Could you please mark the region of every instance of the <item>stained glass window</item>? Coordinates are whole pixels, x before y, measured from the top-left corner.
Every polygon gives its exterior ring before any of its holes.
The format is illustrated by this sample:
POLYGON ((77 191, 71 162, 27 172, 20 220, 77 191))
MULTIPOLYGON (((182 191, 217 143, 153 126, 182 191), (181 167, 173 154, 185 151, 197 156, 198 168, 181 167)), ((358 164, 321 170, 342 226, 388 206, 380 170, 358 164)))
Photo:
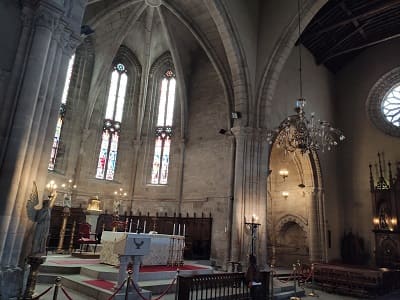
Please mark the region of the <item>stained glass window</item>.
POLYGON ((59 149, 61 132, 64 120, 66 109, 67 98, 70 84, 73 66, 75 55, 72 55, 69 61, 65 83, 62 97, 61 101, 61 105, 59 113, 59 117, 58 119, 54 136, 50 159, 48 166, 48 170, 54 170, 58 151, 59 149))
POLYGON ((160 85, 160 94, 159 98, 157 122, 155 131, 156 135, 151 177, 151 184, 167 184, 168 180, 168 173, 170 153, 172 130, 173 114, 175 98, 175 94, 176 82, 175 75, 171 70, 167 70, 164 75, 160 85))
POLYGON ((113 180, 114 178, 117 159, 118 145, 122 119, 128 79, 125 66, 119 62, 114 68, 111 74, 109 91, 107 101, 102 137, 99 156, 97 165, 96 178, 108 180, 113 180))
POLYGON ((394 125, 395 126, 400 127, 400 84, 396 85, 398 86, 395 86, 387 93, 382 102, 382 111, 387 121, 394 125))

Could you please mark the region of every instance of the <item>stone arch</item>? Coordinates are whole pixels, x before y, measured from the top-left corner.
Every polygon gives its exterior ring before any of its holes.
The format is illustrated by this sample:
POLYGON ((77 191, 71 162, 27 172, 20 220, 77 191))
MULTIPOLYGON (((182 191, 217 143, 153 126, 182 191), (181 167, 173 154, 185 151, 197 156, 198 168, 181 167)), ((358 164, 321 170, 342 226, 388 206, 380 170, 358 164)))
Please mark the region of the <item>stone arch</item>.
POLYGON ((279 235, 276 240, 275 247, 276 250, 273 264, 289 267, 298 260, 303 261, 309 261, 309 241, 307 221, 300 216, 297 216, 292 214, 288 214, 280 219, 277 226, 278 230, 275 232, 279 235))
MULTIPOLYGON (((279 238, 283 231, 285 225, 291 222, 297 224, 306 233, 307 260, 314 261, 324 261, 327 255, 326 242, 326 229, 324 205, 322 173, 317 152, 313 152, 306 154, 301 154, 298 149, 293 153, 284 153, 284 149, 274 147, 274 144, 270 147, 269 168, 272 172, 269 178, 267 209, 271 211, 267 214, 270 221, 270 231, 272 244, 268 248, 274 251, 274 247, 280 243, 279 238), (282 167, 289 170, 289 175, 284 182, 279 175, 279 171, 282 167), (290 196, 284 200, 281 191, 288 191, 290 196)), ((306 258, 303 253, 303 259, 306 258)))
POLYGON ((246 64, 246 60, 244 55, 244 51, 240 43, 239 34, 228 14, 225 5, 222 1, 208 1, 207 4, 211 15, 214 20, 220 34, 222 42, 225 48, 230 67, 231 75, 231 81, 235 83, 232 87, 233 93, 232 110, 240 111, 242 115, 240 126, 250 126, 252 111, 252 107, 255 107, 251 103, 253 98, 251 94, 251 90, 249 82, 248 66, 246 64))
MULTIPOLYGON (((260 81, 257 88, 257 103, 256 103, 258 115, 257 116, 257 127, 268 127, 267 121, 272 109, 272 101, 277 85, 279 77, 284 65, 287 60, 298 37, 298 17, 296 13, 286 28, 284 28, 282 33, 273 50, 271 55, 266 60, 260 81)), ((311 20, 327 1, 328 0, 305 0, 302 6, 301 13, 301 29, 303 30, 311 20)))
POLYGON ((292 222, 298 224, 301 229, 306 232, 308 232, 308 223, 306 219, 300 216, 298 216, 291 214, 287 214, 281 218, 280 219, 275 227, 276 232, 281 232, 286 223, 292 222))

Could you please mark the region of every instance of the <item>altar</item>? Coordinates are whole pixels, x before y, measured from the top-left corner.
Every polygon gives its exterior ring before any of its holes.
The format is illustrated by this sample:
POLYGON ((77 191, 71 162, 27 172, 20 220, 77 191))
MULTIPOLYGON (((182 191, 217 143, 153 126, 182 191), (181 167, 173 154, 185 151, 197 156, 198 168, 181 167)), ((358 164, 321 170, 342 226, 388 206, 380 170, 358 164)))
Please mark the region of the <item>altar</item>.
MULTIPOLYGON (((185 245, 184 236, 159 234, 150 234, 144 233, 140 236, 151 238, 150 249, 150 253, 142 257, 142 265, 179 265, 183 264, 183 252, 185 245)), ((102 248, 100 254, 100 262, 115 266, 119 265, 119 259, 118 255, 114 250, 114 246, 120 241, 127 238, 125 237, 130 233, 126 232, 103 231, 101 240, 102 248)))

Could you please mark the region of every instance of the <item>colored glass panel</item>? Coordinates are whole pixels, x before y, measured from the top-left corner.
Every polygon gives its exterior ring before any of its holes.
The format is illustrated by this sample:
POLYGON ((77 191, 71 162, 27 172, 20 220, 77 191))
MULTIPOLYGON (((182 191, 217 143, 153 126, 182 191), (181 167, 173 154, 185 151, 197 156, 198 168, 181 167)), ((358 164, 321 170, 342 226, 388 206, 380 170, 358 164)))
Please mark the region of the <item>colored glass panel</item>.
POLYGON ((113 180, 115 172, 116 163, 117 157, 117 153, 119 136, 117 132, 116 132, 112 134, 111 139, 110 152, 109 150, 108 162, 107 167, 106 180, 113 180))
POLYGON ((167 184, 168 176, 169 161, 170 145, 171 141, 169 137, 167 137, 164 141, 163 145, 162 154, 161 174, 160 175, 160 184, 167 184))
POLYGON ((96 176, 97 177, 95 178, 104 179, 104 176, 106 168, 108 152, 110 137, 110 133, 107 131, 103 131, 102 138, 101 147, 98 162, 96 176))
MULTIPOLYGON (((54 170, 58 151, 59 144, 61 133, 63 122, 62 116, 60 115, 59 119, 58 119, 54 136, 53 141, 49 164, 48 166, 48 170, 54 170)), ((72 73, 73 66, 75 57, 75 53, 70 58, 67 71, 66 80, 64 86, 61 102, 62 106, 66 104, 72 73)))
POLYGON ((155 146, 154 153, 152 169, 151 182, 153 184, 159 184, 160 174, 161 157, 162 149, 162 139, 159 137, 158 137, 155 142, 155 146))
POLYGON ((54 170, 59 144, 61 132, 63 121, 61 117, 59 117, 57 122, 55 134, 53 139, 53 143, 51 153, 50 161, 48 167, 49 170, 54 170))
POLYGON ((172 70, 167 70, 164 75, 164 77, 161 82, 159 103, 157 121, 156 135, 157 135, 152 168, 152 177, 151 182, 154 184, 167 184, 171 142, 172 129, 174 106, 175 99, 176 81, 172 70))

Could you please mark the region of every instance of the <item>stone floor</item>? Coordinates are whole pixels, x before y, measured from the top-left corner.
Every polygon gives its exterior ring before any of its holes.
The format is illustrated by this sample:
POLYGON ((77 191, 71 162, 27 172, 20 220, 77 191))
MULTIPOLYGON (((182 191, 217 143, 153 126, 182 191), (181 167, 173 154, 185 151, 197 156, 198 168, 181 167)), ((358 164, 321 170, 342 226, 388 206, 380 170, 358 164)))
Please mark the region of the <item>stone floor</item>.
MULTIPOLYGON (((305 288, 305 296, 300 299, 305 300, 312 300, 316 299, 327 300, 345 300, 366 299, 364 298, 358 298, 327 293, 319 290, 315 290, 317 297, 308 296, 312 290, 309 288, 305 288)), ((96 299, 83 294, 78 291, 69 288, 65 288, 69 296, 74 300, 96 300, 96 299)), ((400 300, 400 291, 395 292, 387 295, 379 297, 375 299, 382 300, 400 300)), ((36 295, 44 291, 52 285, 52 284, 37 283, 36 288, 36 295)), ((43 300, 52 300, 54 293, 54 287, 51 291, 44 296, 39 299, 43 300)), ((46 264, 52 265, 51 261, 57 259, 66 259, 65 256, 53 256, 46 264)), ((60 300, 68 299, 61 290, 59 290, 57 299, 60 300)), ((169 294, 160 299, 167 300, 175 300, 175 294, 169 294)), ((273 286, 279 286, 278 280, 273 286)), ((153 295, 153 299, 157 298, 157 295, 153 295)), ((154 284, 156 281, 150 281, 154 284)), ((284 272, 285 270, 281 271, 284 272)))
MULTIPOLYGON (((303 300, 313 300, 317 299, 324 300, 346 300, 367 299, 365 298, 357 298, 327 293, 319 290, 314 290, 317 295, 316 297, 307 296, 311 291, 311 289, 305 288, 306 296, 301 298, 303 300)), ((76 291, 72 290, 67 290, 67 292, 73 300, 96 300, 96 299, 86 296, 80 294, 76 291)), ((374 299, 381 300, 400 300, 400 290, 398 292, 379 297, 374 299)), ((36 291, 39 293, 49 287, 51 285, 38 284, 36 287, 36 291)), ((39 299, 44 300, 53 300, 53 289, 51 292, 39 299)), ((175 294, 168 294, 161 299, 165 300, 175 300, 175 294)), ((68 298, 64 296, 64 294, 60 291, 57 300, 67 300, 68 298)), ((156 298, 156 295, 153 295, 153 298, 156 298)))

